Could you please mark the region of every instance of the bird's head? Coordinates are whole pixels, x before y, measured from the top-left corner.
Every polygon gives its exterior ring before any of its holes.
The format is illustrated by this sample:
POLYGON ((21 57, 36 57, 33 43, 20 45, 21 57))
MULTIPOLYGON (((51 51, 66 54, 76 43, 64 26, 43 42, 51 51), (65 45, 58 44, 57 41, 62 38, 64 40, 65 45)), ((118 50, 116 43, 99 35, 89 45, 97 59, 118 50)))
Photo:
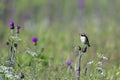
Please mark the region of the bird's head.
POLYGON ((86 36, 85 33, 81 33, 80 35, 82 36, 86 36))

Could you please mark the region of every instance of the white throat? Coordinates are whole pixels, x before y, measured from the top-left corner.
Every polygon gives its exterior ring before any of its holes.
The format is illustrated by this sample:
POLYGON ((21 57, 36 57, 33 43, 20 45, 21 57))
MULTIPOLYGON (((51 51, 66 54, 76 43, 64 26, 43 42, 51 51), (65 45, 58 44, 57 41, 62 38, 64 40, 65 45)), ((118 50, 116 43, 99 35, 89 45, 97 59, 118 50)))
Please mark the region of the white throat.
POLYGON ((86 37, 82 36, 80 38, 82 43, 85 43, 86 41, 86 37))

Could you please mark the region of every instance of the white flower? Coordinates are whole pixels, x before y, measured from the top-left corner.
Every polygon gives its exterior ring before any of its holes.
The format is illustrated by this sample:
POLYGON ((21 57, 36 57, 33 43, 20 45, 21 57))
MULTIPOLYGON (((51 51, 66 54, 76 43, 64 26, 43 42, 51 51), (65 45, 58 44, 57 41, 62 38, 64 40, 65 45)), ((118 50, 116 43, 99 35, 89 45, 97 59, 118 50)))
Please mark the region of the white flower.
POLYGON ((95 61, 89 61, 87 64, 89 65, 93 63, 95 61))
POLYGON ((100 60, 98 63, 99 66, 102 66, 103 64, 100 60))
POLYGON ((104 78, 106 75, 107 74, 103 71, 102 70, 101 74, 104 78))
POLYGON ((102 57, 104 60, 108 60, 108 58, 104 56, 102 57))
POLYGON ((100 67, 95 68, 99 71, 103 71, 103 69, 104 68, 100 67))
POLYGON ((35 52, 33 52, 28 49, 25 51, 32 56, 34 57, 39 55, 35 52))
POLYGON ((98 57, 104 60, 108 60, 109 59, 102 54, 97 53, 98 57))

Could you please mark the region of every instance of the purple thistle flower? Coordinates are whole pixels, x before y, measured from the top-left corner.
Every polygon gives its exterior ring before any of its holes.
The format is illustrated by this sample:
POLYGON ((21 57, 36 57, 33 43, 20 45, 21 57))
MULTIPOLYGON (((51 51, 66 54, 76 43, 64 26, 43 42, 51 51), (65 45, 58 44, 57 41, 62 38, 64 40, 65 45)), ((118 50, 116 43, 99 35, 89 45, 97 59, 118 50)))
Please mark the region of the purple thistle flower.
POLYGON ((85 3, 84 0, 79 0, 77 6, 80 8, 84 8, 85 7, 85 3))
POLYGON ((9 22, 10 28, 10 29, 14 29, 14 22, 12 21, 9 22))
POLYGON ((17 31, 18 30, 21 28, 18 24, 16 27, 17 31))
POLYGON ((21 28, 18 24, 16 27, 16 32, 19 33, 19 29, 21 28))
POLYGON ((37 37, 33 37, 32 40, 34 43, 37 43, 38 39, 37 37))
POLYGON ((67 61, 66 63, 69 67, 72 63, 71 61, 67 61))

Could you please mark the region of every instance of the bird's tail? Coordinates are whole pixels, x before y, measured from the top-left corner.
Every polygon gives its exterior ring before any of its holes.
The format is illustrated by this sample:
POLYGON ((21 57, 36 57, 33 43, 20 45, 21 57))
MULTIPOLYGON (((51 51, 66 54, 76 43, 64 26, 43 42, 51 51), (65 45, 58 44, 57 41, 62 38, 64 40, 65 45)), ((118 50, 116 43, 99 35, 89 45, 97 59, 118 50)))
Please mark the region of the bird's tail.
POLYGON ((90 44, 88 44, 88 47, 90 47, 90 44))

